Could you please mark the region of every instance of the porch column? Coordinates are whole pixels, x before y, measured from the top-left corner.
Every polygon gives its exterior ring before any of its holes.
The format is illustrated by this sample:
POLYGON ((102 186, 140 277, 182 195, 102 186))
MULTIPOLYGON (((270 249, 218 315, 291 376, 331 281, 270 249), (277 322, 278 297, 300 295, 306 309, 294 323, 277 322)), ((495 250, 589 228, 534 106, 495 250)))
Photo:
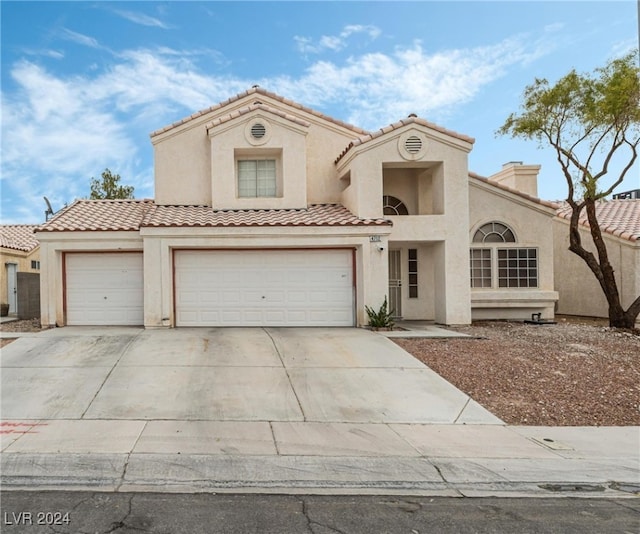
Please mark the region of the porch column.
POLYGON ((435 319, 437 323, 448 325, 460 325, 471 324, 471 297, 469 277, 469 270, 468 247, 462 247, 453 241, 441 241, 436 244, 434 248, 435 315, 435 319))

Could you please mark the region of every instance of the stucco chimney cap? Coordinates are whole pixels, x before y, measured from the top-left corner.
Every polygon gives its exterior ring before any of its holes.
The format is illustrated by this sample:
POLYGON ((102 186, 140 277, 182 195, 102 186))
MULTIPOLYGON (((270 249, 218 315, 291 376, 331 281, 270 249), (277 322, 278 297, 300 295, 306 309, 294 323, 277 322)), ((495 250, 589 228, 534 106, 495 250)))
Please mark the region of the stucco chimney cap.
POLYGON ((515 166, 521 166, 523 165, 523 161, 511 161, 503 164, 502 167, 503 169, 508 167, 515 166))

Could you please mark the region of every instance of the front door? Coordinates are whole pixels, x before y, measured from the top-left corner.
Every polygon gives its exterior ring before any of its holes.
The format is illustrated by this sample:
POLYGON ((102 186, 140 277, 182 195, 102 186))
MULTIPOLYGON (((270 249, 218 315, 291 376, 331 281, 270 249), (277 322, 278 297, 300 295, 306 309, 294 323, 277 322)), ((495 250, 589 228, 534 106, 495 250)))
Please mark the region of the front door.
POLYGON ((402 317, 402 291, 401 268, 401 250, 389 250, 389 309, 394 317, 398 318, 402 317))
POLYGON ((7 290, 8 294, 9 314, 17 314, 17 264, 13 263, 6 263, 7 275, 7 290))

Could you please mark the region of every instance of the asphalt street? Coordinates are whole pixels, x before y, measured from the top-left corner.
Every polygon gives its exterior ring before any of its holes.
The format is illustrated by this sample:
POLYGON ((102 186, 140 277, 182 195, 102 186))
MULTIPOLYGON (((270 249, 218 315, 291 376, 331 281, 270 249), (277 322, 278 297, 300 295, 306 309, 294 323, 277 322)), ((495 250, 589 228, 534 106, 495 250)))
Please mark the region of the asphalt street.
POLYGON ((579 498, 446 498, 382 496, 219 494, 114 493, 53 491, 6 491, 2 493, 0 531, 4 534, 86 534, 167 534, 270 533, 321 534, 336 533, 351 534, 400 533, 413 534, 436 533, 560 533, 637 534, 640 530, 640 500, 632 498, 621 499, 579 498))

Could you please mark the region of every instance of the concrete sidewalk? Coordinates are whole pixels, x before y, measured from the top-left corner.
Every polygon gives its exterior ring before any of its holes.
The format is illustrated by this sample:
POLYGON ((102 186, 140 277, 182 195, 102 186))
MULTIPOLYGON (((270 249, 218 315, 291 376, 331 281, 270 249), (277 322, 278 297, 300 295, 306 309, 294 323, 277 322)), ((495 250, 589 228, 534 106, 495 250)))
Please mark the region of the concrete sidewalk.
POLYGON ((2 489, 84 489, 106 491, 215 492, 228 491, 304 493, 403 494, 446 496, 637 496, 640 491, 638 456, 638 428, 545 428, 486 425, 428 425, 181 421, 95 421, 61 420, 35 423, 3 421, 3 446, 8 443, 2 454, 2 489))
POLYGON ((2 489, 86 489, 106 491, 372 493, 456 496, 521 495, 632 496, 640 491, 640 427, 586 428, 509 427, 379 334, 353 329, 323 330, 253 329, 144 331, 140 329, 63 329, 23 337, 2 350, 2 489))

